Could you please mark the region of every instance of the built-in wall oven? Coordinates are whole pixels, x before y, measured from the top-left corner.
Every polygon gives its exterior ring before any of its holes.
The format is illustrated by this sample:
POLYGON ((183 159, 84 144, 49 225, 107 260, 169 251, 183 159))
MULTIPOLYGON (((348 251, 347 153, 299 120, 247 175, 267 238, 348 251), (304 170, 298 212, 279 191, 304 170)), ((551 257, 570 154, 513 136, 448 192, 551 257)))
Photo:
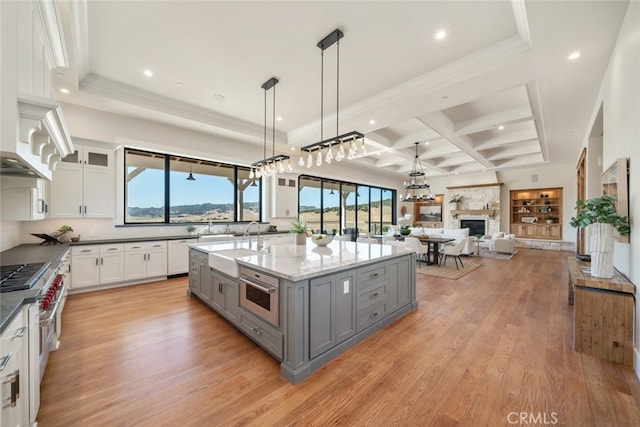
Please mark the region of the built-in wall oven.
POLYGON ((279 326, 279 281, 278 279, 256 271, 243 267, 240 271, 240 305, 244 308, 266 321, 277 327, 279 326))

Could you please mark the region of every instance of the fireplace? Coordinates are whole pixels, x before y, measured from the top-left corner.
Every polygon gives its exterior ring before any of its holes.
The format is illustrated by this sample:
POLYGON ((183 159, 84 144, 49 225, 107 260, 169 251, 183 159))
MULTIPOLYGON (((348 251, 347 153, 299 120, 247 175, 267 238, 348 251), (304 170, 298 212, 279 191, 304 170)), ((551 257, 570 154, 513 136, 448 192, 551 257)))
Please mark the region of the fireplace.
POLYGON ((486 221, 483 219, 460 219, 460 228, 469 228, 469 235, 472 236, 479 235, 481 236, 486 234, 486 221))

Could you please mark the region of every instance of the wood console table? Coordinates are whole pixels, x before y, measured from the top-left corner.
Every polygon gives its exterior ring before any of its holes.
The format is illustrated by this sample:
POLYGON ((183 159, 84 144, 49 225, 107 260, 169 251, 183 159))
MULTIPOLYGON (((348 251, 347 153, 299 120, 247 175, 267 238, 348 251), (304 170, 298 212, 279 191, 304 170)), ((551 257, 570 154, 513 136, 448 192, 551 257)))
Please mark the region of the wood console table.
POLYGON ((569 304, 574 304, 574 347, 576 351, 587 353, 603 358, 628 365, 633 367, 633 326, 635 302, 634 303, 635 286, 616 270, 612 279, 597 278, 590 275, 590 263, 580 261, 573 257, 568 257, 569 272, 568 295, 569 304))

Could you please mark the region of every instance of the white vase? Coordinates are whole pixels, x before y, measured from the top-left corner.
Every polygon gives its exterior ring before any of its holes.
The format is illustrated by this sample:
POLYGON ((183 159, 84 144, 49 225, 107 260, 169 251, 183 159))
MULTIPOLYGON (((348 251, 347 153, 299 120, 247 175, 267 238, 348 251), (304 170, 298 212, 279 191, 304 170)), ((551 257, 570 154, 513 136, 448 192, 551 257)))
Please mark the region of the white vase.
POLYGON ((296 236, 296 245, 306 245, 306 233, 297 233, 296 236))
POLYGON ((615 239, 614 236, 614 228, 611 224, 595 223, 588 226, 588 230, 590 238, 591 262, 591 274, 593 277, 606 278, 612 278, 614 274, 613 263, 613 255, 615 239))

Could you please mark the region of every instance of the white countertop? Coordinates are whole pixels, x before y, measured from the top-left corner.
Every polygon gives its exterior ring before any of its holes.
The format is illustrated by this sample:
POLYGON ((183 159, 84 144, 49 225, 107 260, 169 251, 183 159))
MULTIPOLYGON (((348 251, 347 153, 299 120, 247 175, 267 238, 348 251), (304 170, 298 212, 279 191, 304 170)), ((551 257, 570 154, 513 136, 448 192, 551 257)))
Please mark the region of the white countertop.
MULTIPOLYGON (((332 241, 327 247, 318 247, 307 238, 307 245, 295 245, 295 235, 286 235, 285 236, 269 239, 264 242, 268 252, 236 258, 238 264, 264 271, 281 278, 293 281, 303 280, 390 258, 407 254, 413 251, 400 247, 386 245, 336 241, 332 241)), ((249 240, 202 243, 196 243, 188 245, 194 248, 206 252, 213 252, 232 249, 249 248, 249 240)), ((251 249, 256 249, 256 239, 253 237, 251 249)))

